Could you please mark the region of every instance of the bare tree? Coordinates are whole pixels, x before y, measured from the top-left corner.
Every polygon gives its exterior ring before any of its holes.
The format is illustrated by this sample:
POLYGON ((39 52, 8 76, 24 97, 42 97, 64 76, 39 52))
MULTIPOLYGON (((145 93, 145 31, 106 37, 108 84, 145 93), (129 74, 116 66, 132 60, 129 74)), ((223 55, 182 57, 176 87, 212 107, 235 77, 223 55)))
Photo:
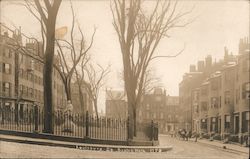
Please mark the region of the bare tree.
POLYGON ((148 69, 145 73, 145 79, 142 90, 142 95, 144 95, 148 93, 153 92, 151 91, 155 89, 153 88, 159 87, 163 86, 162 85, 160 78, 156 77, 155 76, 153 73, 154 72, 150 69, 148 69))
POLYGON ((84 75, 85 75, 84 71, 85 67, 89 60, 89 58, 85 59, 87 60, 82 60, 81 62, 80 69, 79 67, 77 68, 76 66, 75 70, 76 84, 77 82, 79 96, 78 96, 80 103, 83 115, 85 115, 86 109, 84 108, 86 108, 84 104, 84 100, 82 99, 84 99, 83 95, 84 93, 82 89, 85 87, 86 82, 84 80, 84 75))
POLYGON ((104 69, 101 65, 97 65, 96 69, 92 64, 89 64, 87 67, 83 68, 86 76, 85 75, 85 80, 81 81, 84 83, 84 87, 85 87, 89 96, 93 102, 94 108, 95 108, 95 112, 98 119, 98 113, 97 102, 99 95, 100 89, 103 87, 104 83, 103 81, 105 77, 109 74, 110 70, 110 66, 108 66, 105 68, 104 69))
POLYGON ((25 5, 24 5, 30 12, 40 23, 41 27, 41 32, 43 40, 43 48, 45 49, 44 54, 43 61, 44 59, 44 67, 43 71, 44 79, 43 77, 44 89, 44 132, 49 133, 53 133, 52 113, 53 111, 53 99, 52 88, 53 90, 52 83, 52 76, 54 60, 55 38, 55 31, 57 15, 59 9, 61 4, 62 0, 51 0, 53 1, 47 0, 37 0, 31 1, 25 0, 25 5))
POLYGON ((184 27, 191 22, 183 21, 183 17, 192 11, 189 11, 181 13, 177 13, 177 1, 174 2, 169 0, 161 1, 162 0, 157 0, 153 9, 148 11, 143 10, 142 4, 142 0, 113 0, 111 4, 111 9, 113 17, 113 25, 117 34, 119 41, 122 55, 123 63, 124 75, 125 89, 127 94, 128 106, 128 111, 130 118, 131 124, 129 130, 129 139, 133 139, 134 136, 136 136, 136 114, 137 106, 141 100, 144 86, 146 72, 152 60, 161 57, 175 57, 180 54, 183 50, 175 55, 168 55, 156 56, 156 49, 160 41, 165 37, 169 37, 168 32, 174 28, 180 27, 184 27))
POLYGON ((78 23, 78 29, 80 36, 79 44, 78 42, 75 38, 74 34, 75 24, 75 19, 74 10, 71 2, 72 20, 72 27, 70 33, 70 41, 62 39, 56 39, 57 49, 57 54, 59 58, 60 67, 59 72, 59 76, 60 74, 65 89, 67 101, 71 101, 71 83, 72 77, 77 65, 82 61, 84 63, 88 61, 87 56, 88 51, 89 51, 92 46, 96 29, 95 27, 94 32, 93 32, 90 44, 86 47, 86 42, 82 31, 78 23))

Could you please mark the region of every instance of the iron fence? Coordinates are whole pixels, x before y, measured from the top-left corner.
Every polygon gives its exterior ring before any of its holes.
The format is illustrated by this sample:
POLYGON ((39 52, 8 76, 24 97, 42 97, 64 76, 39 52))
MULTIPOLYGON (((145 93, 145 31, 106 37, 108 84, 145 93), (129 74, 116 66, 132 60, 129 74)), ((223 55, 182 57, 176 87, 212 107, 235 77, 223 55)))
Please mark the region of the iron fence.
MULTIPOLYGON (((101 117, 98 118, 94 116, 87 113, 84 116, 83 114, 69 113, 70 112, 65 113, 61 111, 56 111, 52 114, 53 118, 53 134, 59 136, 64 136, 82 138, 98 139, 103 140, 126 141, 128 138, 128 134, 129 120, 120 118, 119 119, 115 118, 101 117)), ((44 113, 42 109, 38 109, 38 107, 35 107, 31 109, 22 110, 7 108, 9 109, 0 108, 0 129, 11 130, 16 131, 36 133, 42 133, 44 124, 44 113)), ((153 122, 149 123, 138 123, 138 135, 142 140, 147 141, 158 140, 158 125, 153 122)))

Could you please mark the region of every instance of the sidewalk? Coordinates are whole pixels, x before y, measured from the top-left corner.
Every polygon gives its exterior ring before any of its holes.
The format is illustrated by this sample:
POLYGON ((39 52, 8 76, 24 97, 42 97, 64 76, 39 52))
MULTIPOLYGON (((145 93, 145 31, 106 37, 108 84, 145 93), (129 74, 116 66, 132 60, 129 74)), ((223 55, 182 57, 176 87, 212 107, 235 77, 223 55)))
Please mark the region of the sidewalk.
MULTIPOLYGON (((222 150, 236 153, 241 153, 250 155, 249 154, 250 152, 249 147, 245 147, 239 144, 235 144, 231 143, 225 144, 221 141, 217 141, 217 140, 210 141, 207 139, 197 139, 197 143, 200 144, 201 144, 215 148, 218 148, 222 150)), ((195 142, 195 138, 191 138, 191 140, 189 137, 189 141, 195 142)), ((170 135, 161 134, 160 136, 166 136, 170 137, 170 135)))
POLYGON ((92 144, 82 143, 78 143, 65 141, 61 141, 45 139, 33 138, 17 136, 10 135, 6 135, 0 134, 0 141, 16 142, 20 143, 33 144, 39 145, 54 146, 72 148, 84 150, 106 151, 111 151, 111 152, 115 151, 124 152, 166 152, 172 150, 172 147, 170 146, 130 146, 110 145, 92 144))
MULTIPOLYGON (((240 146, 242 145, 230 144, 232 143, 225 144, 220 141, 215 140, 211 141, 210 141, 207 139, 197 139, 197 143, 204 144, 214 147, 216 147, 226 150, 235 151, 233 152, 238 152, 242 153, 249 154, 249 149, 248 147, 240 146)), ((193 141, 194 141, 194 139, 190 139, 193 141)))

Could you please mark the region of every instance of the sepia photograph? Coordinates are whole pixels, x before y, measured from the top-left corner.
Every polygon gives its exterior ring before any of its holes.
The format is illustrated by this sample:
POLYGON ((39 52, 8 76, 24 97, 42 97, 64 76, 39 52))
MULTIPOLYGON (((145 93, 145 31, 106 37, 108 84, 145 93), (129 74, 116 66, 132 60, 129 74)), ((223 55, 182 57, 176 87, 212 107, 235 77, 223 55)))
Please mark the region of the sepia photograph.
POLYGON ((132 158, 149 159, 250 159, 250 16, 250 0, 84 0, 0 0, 0 158, 83 158, 128 159, 132 158))

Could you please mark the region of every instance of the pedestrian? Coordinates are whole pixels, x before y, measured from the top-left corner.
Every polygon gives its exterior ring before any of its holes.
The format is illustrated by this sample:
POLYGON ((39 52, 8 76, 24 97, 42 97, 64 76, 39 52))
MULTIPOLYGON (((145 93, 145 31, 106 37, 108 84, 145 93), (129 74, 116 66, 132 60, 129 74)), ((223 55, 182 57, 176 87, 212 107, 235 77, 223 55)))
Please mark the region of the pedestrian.
POLYGON ((187 142, 190 135, 190 131, 187 131, 185 135, 186 139, 187 142))
POLYGON ((195 137, 195 142, 197 142, 198 134, 199 133, 195 132, 193 134, 194 139, 195 137))

